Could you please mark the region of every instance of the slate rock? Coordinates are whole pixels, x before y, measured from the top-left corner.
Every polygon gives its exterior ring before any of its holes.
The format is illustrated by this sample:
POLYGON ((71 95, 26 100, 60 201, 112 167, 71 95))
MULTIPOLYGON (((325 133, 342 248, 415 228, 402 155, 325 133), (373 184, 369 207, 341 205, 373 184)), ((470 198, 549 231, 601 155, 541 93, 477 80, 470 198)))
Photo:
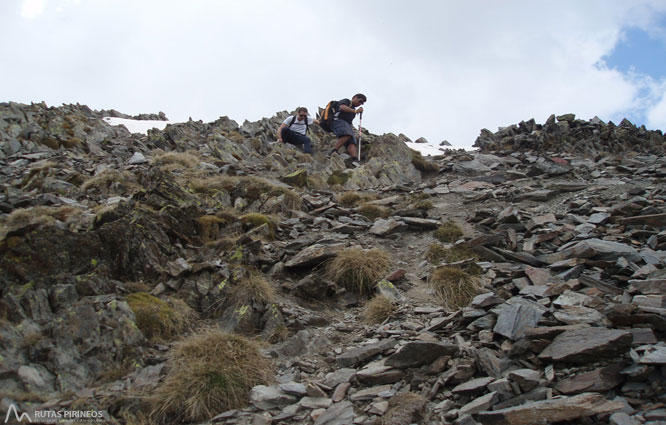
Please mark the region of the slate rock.
POLYGON ((316 418, 314 425, 349 425, 353 423, 354 416, 354 412, 352 403, 348 401, 343 401, 334 404, 316 418))
POLYGON ((285 263, 285 267, 290 268, 299 268, 310 267, 318 265, 325 261, 335 257, 337 249, 341 248, 345 245, 341 243, 335 244, 317 244, 309 246, 301 251, 285 263))
POLYGON ((452 356, 458 353, 459 349, 457 345, 449 344, 437 343, 418 341, 414 341, 402 346, 400 350, 393 354, 387 359, 385 364, 392 367, 403 368, 418 367, 432 362, 438 358, 444 356, 452 356))
POLYGON ((369 359, 394 347, 397 343, 397 341, 392 339, 387 339, 375 343, 353 348, 340 355, 336 358, 338 364, 343 367, 350 367, 369 359))
POLYGON ((475 419, 484 425, 524 425, 547 424, 562 421, 569 421, 583 417, 615 411, 625 407, 622 403, 605 399, 600 393, 585 393, 576 396, 555 398, 547 400, 528 403, 519 406, 491 411, 484 411, 475 415, 475 419))
POLYGON ((286 394, 276 387, 260 385, 252 388, 250 392, 250 402, 256 407, 261 410, 268 410, 283 407, 294 403, 298 401, 298 399, 292 395, 286 394))
POLYGON ((607 391, 621 384, 623 379, 619 372, 623 369, 620 365, 611 365, 609 366, 595 369, 589 372, 579 374, 558 382, 554 388, 559 392, 563 394, 573 394, 592 391, 597 392, 607 391))
POLYGON ((526 328, 536 326, 543 314, 543 311, 528 305, 508 305, 500 311, 493 331, 514 341, 520 339, 523 335, 526 328))
POLYGON ((629 350, 631 344, 632 338, 631 332, 620 330, 591 327, 583 329, 566 331, 557 336, 550 345, 539 354, 540 359, 548 361, 554 361, 572 363, 585 363, 589 361, 595 361, 602 357, 609 357, 621 355, 629 350))

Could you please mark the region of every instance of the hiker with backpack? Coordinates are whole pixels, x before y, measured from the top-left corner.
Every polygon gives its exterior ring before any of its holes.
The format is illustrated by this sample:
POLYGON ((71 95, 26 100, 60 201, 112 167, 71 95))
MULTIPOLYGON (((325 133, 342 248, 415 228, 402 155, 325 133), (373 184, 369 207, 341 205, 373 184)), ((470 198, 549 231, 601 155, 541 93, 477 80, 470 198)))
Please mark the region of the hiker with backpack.
POLYGON ((312 144, 310 139, 306 134, 308 130, 308 126, 313 123, 319 124, 319 121, 310 117, 307 108, 303 107, 299 107, 296 112, 296 115, 287 117, 278 129, 277 134, 278 142, 287 143, 301 147, 306 154, 312 154, 312 144))
POLYGON ((354 119, 357 114, 362 114, 363 109, 362 105, 368 100, 366 96, 360 93, 353 96, 351 100, 346 98, 339 101, 334 106, 336 110, 330 127, 332 131, 338 139, 333 150, 328 154, 329 158, 333 153, 337 153, 340 147, 345 146, 348 154, 354 162, 359 161, 358 155, 357 140, 355 136, 352 124, 354 119))

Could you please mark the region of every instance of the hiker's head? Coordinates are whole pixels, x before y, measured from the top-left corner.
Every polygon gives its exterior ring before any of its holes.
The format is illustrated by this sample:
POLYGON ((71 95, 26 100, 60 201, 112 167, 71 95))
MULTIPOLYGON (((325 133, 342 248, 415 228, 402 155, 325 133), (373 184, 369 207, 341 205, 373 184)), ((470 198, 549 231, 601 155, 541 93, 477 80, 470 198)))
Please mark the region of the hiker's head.
POLYGON ((353 107, 357 107, 362 105, 367 101, 367 97, 363 94, 360 94, 360 93, 353 96, 351 101, 353 107))
POLYGON ((302 120, 307 118, 307 117, 309 114, 307 108, 303 107, 299 107, 297 110, 297 114, 298 118, 302 120))

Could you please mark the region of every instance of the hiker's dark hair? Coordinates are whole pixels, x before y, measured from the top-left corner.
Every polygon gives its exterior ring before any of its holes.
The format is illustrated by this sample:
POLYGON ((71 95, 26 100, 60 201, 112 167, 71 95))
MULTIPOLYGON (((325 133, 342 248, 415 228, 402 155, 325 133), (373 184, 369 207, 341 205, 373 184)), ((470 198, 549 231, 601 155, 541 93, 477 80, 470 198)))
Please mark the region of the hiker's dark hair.
POLYGON ((306 107, 298 107, 296 111, 297 113, 304 112, 307 114, 309 114, 309 113, 306 107))
POLYGON ((363 102, 367 102, 367 97, 363 94, 359 93, 353 96, 354 97, 361 99, 363 102))

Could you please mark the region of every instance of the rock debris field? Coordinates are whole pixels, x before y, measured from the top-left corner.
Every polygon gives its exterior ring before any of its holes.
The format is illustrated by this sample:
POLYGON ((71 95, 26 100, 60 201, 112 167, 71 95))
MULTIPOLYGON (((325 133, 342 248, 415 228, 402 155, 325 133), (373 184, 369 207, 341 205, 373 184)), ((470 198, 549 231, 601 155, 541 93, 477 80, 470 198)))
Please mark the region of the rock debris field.
POLYGON ((18 411, 35 419, 42 412, 97 412, 110 424, 364 424, 387 425, 432 424, 666 424, 666 137, 625 120, 620 123, 578 119, 572 114, 549 117, 543 125, 530 120, 492 132, 483 128, 472 152, 441 148, 441 155, 425 157, 407 147, 405 135, 363 133, 362 166, 353 166, 345 154, 324 157, 334 142, 332 135, 311 127, 315 155, 306 155, 294 146, 275 143, 275 131, 288 113, 240 125, 224 117, 212 123, 189 121, 139 135, 105 122, 104 117, 166 120, 164 114, 129 117, 116 111, 94 111, 83 105, 20 104, 0 102, 0 412, 18 411))

